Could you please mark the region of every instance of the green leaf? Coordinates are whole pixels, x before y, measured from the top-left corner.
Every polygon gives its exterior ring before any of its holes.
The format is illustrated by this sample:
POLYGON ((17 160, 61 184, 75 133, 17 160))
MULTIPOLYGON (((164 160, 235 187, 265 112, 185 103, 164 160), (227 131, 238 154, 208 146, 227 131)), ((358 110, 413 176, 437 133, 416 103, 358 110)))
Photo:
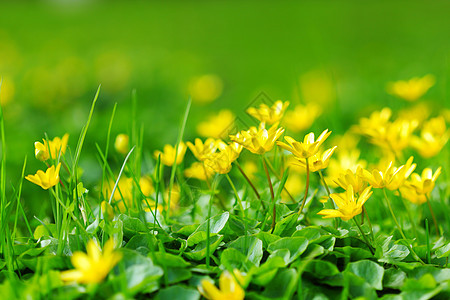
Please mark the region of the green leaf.
POLYGON ((260 239, 263 243, 263 248, 266 249, 267 249, 268 245, 273 242, 281 238, 279 236, 266 232, 262 231, 253 236, 255 236, 260 239))
MULTIPOLYGON (((185 252, 184 254, 187 258, 198 261, 206 257, 206 239, 196 244, 195 248, 189 252, 185 252)), ((223 235, 216 235, 210 238, 210 254, 212 255, 219 245, 223 239, 223 235)))
POLYGON ((335 247, 333 252, 332 254, 338 258, 347 258, 351 260, 349 261, 357 261, 372 258, 373 256, 369 251, 359 248, 355 248, 350 246, 346 246, 344 247, 335 247))
POLYGON ((261 260, 263 256, 262 241, 254 236, 242 236, 227 245, 230 248, 234 248, 238 250, 245 255, 248 260, 257 266, 259 266, 261 260))
POLYGON ((274 278, 267 286, 265 290, 263 291, 262 296, 268 297, 272 299, 291 299, 296 289, 298 277, 298 275, 295 269, 286 269, 282 270, 280 269, 274 278))
POLYGON ((311 276, 321 279, 339 274, 340 273, 336 265, 324 260, 312 260, 307 264, 305 268, 305 272, 307 272, 311 274, 311 276))
MULTIPOLYGON (((219 233, 225 226, 228 220, 229 216, 229 212, 224 212, 223 214, 217 215, 210 220, 210 237, 211 237, 219 233)), ((199 226, 187 239, 188 245, 190 247, 201 242, 205 241, 207 238, 206 230, 208 221, 207 220, 199 226)))
MULTIPOLYGON (((264 264, 263 264, 258 268, 255 271, 252 283, 262 286, 266 285, 273 279, 277 272, 279 268, 285 267, 286 266, 286 262, 285 261, 282 257, 278 256, 273 256, 271 255, 264 264)), ((290 256, 289 252, 288 255, 290 256)))
POLYGON ((182 257, 165 252, 156 252, 152 254, 155 259, 155 263, 162 266, 171 267, 176 267, 185 268, 191 265, 182 258, 182 257))
POLYGON ((368 260, 361 260, 361 261, 349 263, 345 271, 346 272, 350 272, 362 278, 372 287, 378 290, 382 290, 382 282, 384 271, 384 269, 376 263, 368 260))
POLYGON ((172 286, 161 290, 154 299, 159 300, 171 300, 175 299, 182 300, 196 300, 200 299, 200 293, 195 289, 178 285, 174 286, 172 286))
POLYGON ((409 255, 410 251, 407 246, 403 245, 394 244, 390 249, 383 253, 382 257, 378 259, 379 262, 392 263, 390 264, 403 260, 409 255))
POLYGON ((436 257, 439 258, 448 257, 450 254, 450 242, 441 247, 436 250, 436 257))
POLYGON ((406 273, 401 270, 393 268, 392 268, 385 270, 385 271, 383 279, 383 286, 386 287, 390 288, 399 289, 404 285, 404 282, 407 277, 406 273))
POLYGON ((191 278, 192 274, 190 270, 184 268, 176 267, 168 267, 166 270, 169 283, 170 284, 172 284, 187 280, 191 278))
POLYGON ((42 237, 47 236, 53 236, 54 238, 56 231, 56 225, 54 224, 46 224, 45 226, 41 224, 42 225, 38 225, 35 230, 33 235, 34 239, 38 240, 42 237))
POLYGON ((226 248, 222 253, 220 259, 222 265, 227 269, 249 269, 254 266, 248 261, 246 256, 240 251, 236 249, 232 248, 226 248))
POLYGON ((129 249, 137 249, 141 247, 143 247, 149 250, 153 251, 156 247, 158 242, 155 236, 151 234, 140 234, 133 236, 128 242, 125 247, 129 249))
POLYGON ((304 237, 287 237, 285 238, 281 238, 270 244, 269 244, 268 248, 268 252, 271 253, 277 250, 284 249, 285 249, 289 250, 290 254, 289 263, 293 262, 296 259, 305 251, 308 245, 308 240, 304 237))
POLYGON ((292 214, 286 217, 280 221, 276 223, 273 233, 274 235, 283 236, 285 237, 290 236, 296 231, 296 227, 298 218, 298 214, 296 213, 292 213, 292 214))
POLYGON ((146 233, 149 231, 145 224, 140 220, 137 218, 131 217, 127 215, 123 214, 119 215, 119 220, 122 220, 123 224, 123 235, 129 239, 135 235, 137 234, 146 233))

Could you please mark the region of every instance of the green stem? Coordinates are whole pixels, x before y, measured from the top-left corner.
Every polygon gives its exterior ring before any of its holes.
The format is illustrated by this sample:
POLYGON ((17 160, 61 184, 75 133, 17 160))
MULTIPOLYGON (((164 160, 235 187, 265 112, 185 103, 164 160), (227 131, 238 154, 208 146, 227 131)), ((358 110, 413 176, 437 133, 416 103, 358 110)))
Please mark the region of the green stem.
POLYGON ((306 159, 306 184, 304 198, 298 214, 300 216, 306 203, 307 196, 308 194, 309 186, 310 172, 309 167, 309 163, 308 158, 304 158, 306 159))
POLYGON ((254 192, 256 196, 261 202, 263 208, 265 211, 265 206, 263 202, 259 193, 254 185, 250 179, 246 174, 240 165, 237 161, 234 161, 235 165, 236 165, 243 176, 249 184, 254 192))
POLYGON ((207 225, 206 232, 207 236, 206 245, 206 266, 209 270, 210 262, 210 223, 212 207, 213 197, 218 179, 217 173, 213 181, 210 198, 209 201, 208 213, 207 220, 207 225))
POLYGON ((362 229, 358 222, 353 218, 352 219, 357 226, 362 236, 365 241, 365 242, 369 248, 372 255, 374 255, 373 247, 372 246, 366 236, 362 230, 362 229))
POLYGON ((274 192, 272 183, 270 177, 269 171, 268 170, 267 165, 263 156, 261 156, 262 159, 265 172, 268 182, 270 190, 272 202, 273 203, 272 220, 272 225, 271 227, 272 231, 273 231, 276 224, 276 209, 274 192))
POLYGON ((241 210, 242 216, 246 215, 245 214, 244 208, 241 200, 236 188, 228 174, 227 172, 225 175, 228 181, 234 192, 236 198, 238 202, 239 206, 241 210))
MULTIPOLYGON (((328 198, 328 203, 330 204, 330 208, 335 209, 336 209, 336 206, 331 198, 331 194, 330 190, 328 186, 321 170, 318 170, 321 181, 327 192, 328 198)), ((338 228, 339 226, 339 220, 338 218, 334 218, 335 228, 338 228)))
POLYGON ((427 204, 429 208, 433 221, 436 231, 437 236, 441 236, 437 221, 436 217, 433 210, 429 199, 428 194, 425 194, 426 200, 427 200, 427 204))
POLYGON ((409 220, 412 225, 413 232, 416 239, 417 239, 417 233, 416 224, 413 219, 411 213, 411 212, 408 205, 405 200, 402 196, 400 189, 398 189, 399 196, 404 206, 408 216, 409 220))

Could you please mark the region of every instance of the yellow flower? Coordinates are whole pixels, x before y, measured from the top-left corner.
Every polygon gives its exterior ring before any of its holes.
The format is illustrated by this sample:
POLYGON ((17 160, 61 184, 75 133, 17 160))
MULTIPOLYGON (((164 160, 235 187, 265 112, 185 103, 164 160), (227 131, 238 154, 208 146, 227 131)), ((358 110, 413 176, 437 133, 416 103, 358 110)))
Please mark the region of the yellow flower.
POLYGON ((422 172, 421 176, 416 173, 412 173, 410 181, 406 183, 415 188, 417 193, 420 194, 424 194, 424 195, 429 193, 434 189, 435 183, 435 182, 441 173, 441 167, 440 167, 435 171, 434 175, 430 168, 425 168, 422 172))
POLYGON ((287 111, 285 116, 283 120, 283 124, 285 124, 286 128, 294 132, 298 132, 306 129, 310 127, 318 116, 322 113, 319 106, 314 104, 308 104, 304 106, 300 105, 296 106, 293 111, 287 111))
POLYGON ((247 176, 251 180, 255 179, 255 176, 258 171, 258 167, 256 163, 254 161, 250 160, 247 160, 242 164, 242 168, 247 176))
POLYGON ((214 300, 242 300, 245 296, 245 292, 241 285, 243 281, 243 276, 237 269, 233 270, 234 276, 227 271, 228 270, 223 271, 219 279, 219 290, 213 283, 206 279, 202 280, 200 285, 198 289, 203 296, 207 299, 214 300))
POLYGON ((361 118, 358 125, 355 128, 356 132, 364 135, 374 140, 379 140, 384 138, 386 129, 385 129, 389 122, 392 112, 390 108, 385 107, 380 111, 376 111, 371 114, 369 118, 361 118))
POLYGON ((386 188, 390 190, 395 190, 399 189, 403 185, 405 181, 411 174, 415 169, 417 165, 412 163, 413 159, 412 155, 408 160, 405 165, 403 165, 398 168, 393 168, 393 172, 395 173, 395 177, 394 175, 389 183, 386 183, 386 188))
POLYGON ((197 125, 197 131, 200 136, 206 137, 210 137, 220 139, 228 136, 228 132, 233 128, 235 117, 233 113, 229 110, 222 110, 216 115, 210 116, 206 121, 202 122, 197 125))
POLYGON ((435 83, 435 79, 433 75, 429 74, 421 78, 415 77, 407 81, 402 80, 394 82, 389 83, 387 89, 388 93, 408 101, 415 101, 423 96, 435 83))
POLYGON ((170 145, 165 145, 162 152, 158 150, 154 152, 155 159, 156 158, 160 155, 161 155, 161 161, 164 165, 171 166, 174 164, 175 160, 175 154, 176 156, 176 163, 177 165, 181 163, 183 161, 185 153, 187 148, 184 142, 181 142, 179 146, 178 145, 178 149, 176 152, 176 145, 175 147, 170 145))
POLYGON ((190 82, 189 87, 189 92, 194 102, 202 103, 207 103, 211 102, 215 100, 222 94, 223 88, 223 82, 219 76, 212 74, 206 74, 201 76, 193 78, 190 82))
POLYGON ((125 134, 118 134, 115 140, 114 146, 117 152, 121 153, 122 154, 127 154, 129 150, 129 136, 125 134))
POLYGON ((356 201, 352 185, 349 185, 347 191, 343 193, 334 193, 330 195, 336 204, 339 209, 324 209, 317 213, 324 216, 323 218, 334 218, 339 217, 343 220, 346 221, 351 219, 362 212, 362 207, 367 200, 372 195, 371 186, 364 189, 364 190, 356 201))
MULTIPOLYGON (((364 160, 360 159, 360 151, 355 148, 350 150, 346 149, 343 150, 340 147, 336 157, 331 157, 329 165, 327 168, 327 177, 333 179, 333 180, 338 177, 343 173, 346 173, 348 169, 354 173, 357 172, 357 168, 365 168, 368 163, 364 160)), ((334 181, 331 180, 327 181, 329 185, 334 186, 334 181)))
POLYGON ((292 153, 297 159, 308 158, 314 155, 318 152, 321 145, 328 137, 331 133, 326 128, 316 140, 314 138, 314 133, 312 132, 306 135, 303 142, 299 142, 295 141, 292 137, 285 136, 285 140, 289 143, 289 145, 285 143, 278 141, 277 145, 286 150, 292 153))
POLYGON ((62 138, 56 137, 52 141, 48 141, 43 138, 43 143, 39 142, 35 142, 35 157, 42 161, 46 161, 51 157, 52 159, 56 159, 60 152, 64 155, 66 150, 69 136, 70 135, 66 133, 62 138))
POLYGON ((398 173, 405 167, 403 166, 396 168, 393 166, 393 162, 392 160, 383 172, 377 169, 373 169, 372 172, 366 171, 368 170, 363 170, 362 176, 364 180, 365 180, 371 185, 375 188, 382 188, 390 186, 394 179, 397 180, 396 177, 397 176, 404 179, 401 173, 398 173))
POLYGON ((270 107, 264 103, 260 104, 259 108, 251 107, 247 109, 247 113, 261 122, 266 123, 270 125, 279 122, 283 116, 285 111, 289 105, 289 102, 283 102, 280 100, 278 100, 270 107))
POLYGON ((425 123, 421 131, 420 137, 413 136, 411 140, 411 145, 418 151, 421 156, 425 158, 429 158, 437 155, 445 145, 449 138, 449 131, 447 131, 444 117, 440 116, 441 117, 434 118, 425 123))
MULTIPOLYGON (((329 149, 323 152, 322 154, 318 153, 312 156, 308 160, 310 172, 314 172, 327 168, 329 163, 330 158, 337 146, 334 147, 329 149)), ((296 164, 304 168, 306 168, 306 160, 300 159, 298 160, 297 160, 296 164)))
MULTIPOLYGON (((171 216, 173 212, 177 210, 179 206, 180 194, 180 188, 178 184, 174 184, 171 193, 171 197, 170 210, 169 212, 171 216)), ((150 209, 154 211, 156 202, 153 200, 149 198, 146 202, 145 199, 142 203, 145 212, 150 212, 150 209)), ((157 210, 160 212, 164 211, 163 210, 164 206, 161 199, 159 199, 157 210)), ((164 194, 164 199, 165 203, 169 202, 168 201, 169 195, 169 189, 167 189, 164 194)), ((166 207, 168 205, 167 204, 165 204, 166 207)))
MULTIPOLYGON (((299 196, 300 194, 304 189, 305 179, 304 181, 304 176, 290 169, 290 172, 288 177, 284 186, 287 191, 289 191, 289 194, 294 197, 299 196)), ((282 199, 281 202, 284 203, 292 203, 292 201, 287 192, 283 189, 283 190, 281 194, 282 199)))
POLYGON ((211 155, 216 151, 217 147, 217 143, 215 139, 210 138, 206 139, 204 143, 198 138, 196 138, 194 144, 190 142, 186 142, 187 145, 195 157, 200 161, 204 161, 207 157, 211 155))
POLYGON ((230 135, 230 139, 235 142, 241 145, 245 148, 253 153, 258 154, 262 154, 272 149, 276 140, 280 137, 284 130, 283 128, 277 128, 279 124, 274 124, 269 130, 265 129, 265 123, 261 123, 258 129, 256 127, 252 127, 247 131, 242 131, 235 135, 230 135))
POLYGON ((214 153, 204 161, 205 168, 212 170, 217 173, 222 174, 227 174, 231 170, 232 164, 238 157, 241 150, 242 150, 242 146, 236 145, 236 143, 232 143, 228 145, 220 147, 219 151, 214 153))
MULTIPOLYGON (((120 212, 124 212, 126 207, 129 207, 133 205, 133 178, 122 177, 119 181, 118 186, 115 191, 112 199, 114 204, 120 212)), ((139 181, 139 187, 145 197, 149 197, 154 191, 154 188, 150 177, 146 176, 142 176, 139 181)), ((111 180, 103 186, 103 191, 106 196, 107 194, 108 200, 111 196, 111 194, 113 187, 114 189, 115 182, 111 180)))
POLYGON ((73 254, 71 258, 71 261, 75 269, 61 272, 61 279, 66 282, 89 283, 98 283, 104 280, 104 279, 115 265, 119 262, 123 255, 114 251, 114 241, 111 239, 106 242, 102 252, 93 240, 89 241, 86 247, 87 254, 78 251, 73 254))
POLYGON ((214 175, 214 171, 210 168, 205 167, 203 162, 194 162, 191 166, 191 167, 184 170, 184 175, 189 178, 195 178, 200 180, 205 181, 210 178, 214 175))
POLYGON ((61 163, 59 163, 55 170, 55 166, 51 166, 51 167, 47 169, 45 173, 41 170, 38 170, 36 174, 34 175, 29 175, 24 178, 40 186, 44 189, 46 190, 56 185, 59 181, 59 173, 61 165, 61 163))
POLYGON ((401 196, 411 202, 418 205, 425 203, 427 200, 426 196, 423 194, 419 194, 413 186, 409 185, 403 185, 400 189, 401 196))
POLYGON ((341 173, 341 174, 334 182, 339 186, 346 190, 348 190, 349 185, 350 187, 351 185, 353 189, 355 194, 359 194, 366 187, 366 183, 363 179, 362 172, 363 174, 363 169, 362 167, 358 167, 355 173, 352 170, 348 169, 345 173, 341 173))

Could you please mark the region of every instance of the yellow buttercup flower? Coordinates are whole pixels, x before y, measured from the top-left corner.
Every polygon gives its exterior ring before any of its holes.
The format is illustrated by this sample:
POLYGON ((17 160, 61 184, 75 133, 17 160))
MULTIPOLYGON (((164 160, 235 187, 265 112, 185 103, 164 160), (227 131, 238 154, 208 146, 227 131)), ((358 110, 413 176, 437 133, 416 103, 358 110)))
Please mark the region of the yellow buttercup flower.
POLYGON ((258 154, 263 154, 268 151, 272 149, 274 145, 276 140, 281 136, 284 131, 284 128, 277 128, 279 124, 274 124, 269 130, 265 129, 265 123, 261 123, 258 129, 256 127, 252 127, 246 131, 242 131, 235 135, 230 135, 230 139, 235 142, 241 145, 245 148, 253 153, 258 154))
POLYGON ((112 238, 106 242, 102 252, 99 248, 96 243, 92 240, 89 241, 86 247, 87 254, 79 251, 75 252, 71 257, 71 261, 75 269, 61 272, 61 279, 66 282, 89 283, 98 283, 104 280, 113 267, 121 260, 122 254, 118 252, 114 251, 114 242, 112 238))
POLYGON ((364 160, 360 159, 360 150, 355 148, 350 150, 346 149, 342 150, 338 145, 339 151, 335 156, 331 158, 329 164, 327 168, 327 177, 331 179, 328 184, 332 186, 334 185, 334 179, 338 177, 343 173, 345 173, 349 170, 356 174, 358 168, 365 168, 368 163, 364 160))
POLYGON ((163 149, 163 152, 157 150, 157 151, 153 152, 156 159, 160 154, 161 156, 161 161, 164 165, 168 166, 172 166, 174 164, 175 160, 175 155, 176 157, 176 163, 177 165, 181 163, 183 161, 185 153, 187 148, 185 143, 183 142, 182 141, 178 147, 178 149, 176 152, 176 145, 175 147, 171 145, 165 145, 163 149))
POLYGON ((389 83, 387 89, 388 93, 408 101, 415 101, 423 96, 435 83, 435 79, 433 75, 429 74, 421 78, 415 77, 407 81, 402 80, 394 82, 389 83))
POLYGON ((60 152, 64 155, 66 150, 69 136, 70 135, 66 133, 62 138, 56 137, 51 141, 46 141, 48 140, 43 139, 43 143, 39 142, 35 142, 35 157, 42 161, 46 161, 51 157, 52 159, 56 159, 60 152))
MULTIPOLYGON (((180 187, 178 184, 174 184, 172 190, 170 194, 171 200, 170 205, 170 209, 169 214, 171 215, 179 208, 180 194, 180 187)), ((156 202, 150 198, 145 201, 144 199, 142 202, 143 207, 145 212, 150 212, 150 210, 154 211, 156 202)), ((159 201, 157 209, 160 213, 161 212, 163 211, 164 205, 167 206, 169 195, 169 189, 167 189, 164 194, 164 198, 165 204, 163 204, 161 199, 159 199, 159 201)))
POLYGON ((55 166, 52 166, 47 169, 45 173, 41 170, 38 170, 36 174, 34 175, 29 175, 24 178, 40 186, 44 189, 46 190, 56 185, 59 181, 59 173, 61 165, 61 163, 59 163, 55 170, 55 166))
POLYGON ((186 142, 187 145, 195 157, 200 161, 204 161, 204 160, 215 152, 217 148, 217 141, 214 139, 210 138, 206 139, 204 143, 199 138, 195 138, 194 144, 190 142, 186 142))
POLYGON ((434 118, 425 123, 421 131, 420 137, 413 136, 411 140, 411 144, 419 153, 422 157, 427 158, 435 156, 439 153, 448 141, 450 133, 447 129, 444 117, 440 116, 441 117, 434 118))
POLYGON ((321 114, 321 110, 319 106, 311 103, 304 106, 300 105, 295 106, 294 111, 287 111, 285 116, 283 120, 283 124, 287 127, 286 128, 294 132, 298 132, 309 128, 320 114, 321 114))
POLYGON ((214 175, 214 171, 210 168, 206 167, 203 162, 194 162, 191 166, 191 167, 185 169, 184 171, 184 175, 189 178, 195 178, 200 180, 205 181, 210 178, 214 175))
POLYGON ((418 173, 413 173, 410 180, 407 184, 415 188, 417 193, 419 194, 423 194, 424 195, 429 193, 434 189, 435 183, 435 182, 440 175, 441 173, 441 167, 440 167, 435 171, 434 175, 430 168, 426 168, 423 170, 421 175, 417 174, 418 173))
POLYGON ((219 279, 219 289, 211 282, 208 280, 202 280, 200 285, 198 289, 203 296, 207 299, 214 300, 242 300, 245 296, 245 292, 240 283, 242 284, 244 280, 242 275, 236 268, 233 272, 234 276, 227 271, 228 270, 223 271, 219 279))
POLYGON ((324 216, 323 218, 334 218, 339 217, 346 222, 362 212, 362 207, 372 194, 371 186, 364 189, 364 190, 356 200, 354 194, 352 185, 349 185, 347 191, 343 193, 334 193, 330 195, 330 196, 338 207, 338 209, 324 209, 317 213, 324 216))
POLYGON ((328 137, 331 133, 326 128, 316 140, 314 138, 314 133, 312 132, 306 135, 303 142, 298 142, 291 137, 285 135, 285 140, 290 144, 282 143, 284 142, 277 141, 277 145, 286 150, 290 152, 298 159, 308 158, 314 155, 318 152, 321 145, 328 137))
MULTIPOLYGON (((329 161, 331 156, 334 152, 337 146, 334 147, 329 149, 325 151, 321 154, 317 153, 309 158, 308 161, 310 171, 315 172, 324 169, 328 167, 329 161)), ((294 163, 304 168, 306 168, 306 160, 300 159, 298 160, 294 163)))
POLYGON ((115 140, 114 146, 117 152, 121 153, 122 154, 127 154, 130 149, 129 148, 129 136, 125 134, 118 134, 115 140))
POLYGON ((353 189, 355 194, 358 194, 362 192, 366 186, 366 182, 363 179, 362 172, 363 174, 363 169, 362 167, 358 167, 355 173, 352 170, 348 169, 345 173, 341 173, 341 174, 334 182, 339 186, 346 190, 348 190, 349 186, 352 186, 353 189))
MULTIPOLYGON (((117 207, 118 211, 123 212, 125 211, 125 207, 129 207, 133 205, 133 178, 122 177, 119 181, 118 186, 115 191, 112 199, 112 203, 117 207)), ((149 197, 154 191, 154 188, 151 180, 149 176, 142 176, 139 181, 139 187, 142 193, 145 197, 149 197)), ((103 186, 103 191, 106 196, 107 194, 107 199, 111 198, 111 193, 114 186, 115 182, 111 180, 103 186)))
POLYGON ((227 137, 229 132, 232 128, 234 124, 235 117, 233 113, 229 110, 221 110, 217 115, 213 115, 209 117, 206 121, 202 122, 197 125, 197 131, 200 136, 205 137, 210 137, 220 139, 227 137))
POLYGON ((391 187, 391 183, 395 180, 404 180, 402 169, 406 166, 403 165, 396 169, 393 165, 393 161, 391 161, 383 172, 377 169, 373 169, 372 172, 366 171, 368 170, 363 170, 362 176, 364 180, 365 180, 371 185, 375 188, 380 188, 391 187))
POLYGON ((222 174, 227 174, 231 170, 232 164, 238 157, 241 150, 242 150, 242 146, 236 145, 236 143, 232 143, 228 145, 220 147, 218 152, 214 153, 204 161, 205 168, 212 170, 217 173, 222 174))
POLYGON ((247 113, 261 122, 271 125, 280 121, 283 116, 285 111, 289 105, 289 102, 283 102, 280 100, 278 100, 270 107, 264 103, 260 104, 259 108, 251 107, 247 109, 247 113))
POLYGON ((386 184, 386 188, 390 190, 395 190, 399 189, 403 185, 405 181, 411 174, 415 169, 417 164, 413 163, 413 157, 411 156, 408 160, 405 165, 403 165, 398 168, 393 168, 393 170, 395 174, 390 182, 386 184))

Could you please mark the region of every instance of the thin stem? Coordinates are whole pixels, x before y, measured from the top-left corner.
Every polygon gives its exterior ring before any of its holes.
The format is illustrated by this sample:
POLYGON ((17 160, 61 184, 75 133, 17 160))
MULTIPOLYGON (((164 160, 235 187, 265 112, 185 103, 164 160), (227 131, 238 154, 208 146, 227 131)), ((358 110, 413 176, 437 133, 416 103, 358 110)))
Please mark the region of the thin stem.
POLYGON ((370 251, 373 256, 374 254, 373 247, 371 245, 369 241, 366 236, 362 230, 362 229, 358 222, 357 222, 354 218, 352 219, 357 226, 361 234, 365 241, 365 242, 369 248, 370 251))
POLYGON ((217 173, 213 181, 210 198, 209 201, 208 213, 207 220, 207 225, 206 232, 207 236, 206 247, 206 266, 209 270, 210 262, 210 224, 211 214, 212 208, 213 196, 216 186, 218 180, 218 176, 217 173))
POLYGON ((262 159, 265 172, 268 182, 271 194, 272 202, 273 202, 273 206, 272 227, 271 225, 272 231, 273 231, 276 224, 276 209, 274 192, 272 183, 270 177, 269 171, 268 170, 267 165, 263 156, 261 156, 262 159))
POLYGON ((429 239, 429 228, 428 219, 425 219, 426 235, 426 239, 427 255, 427 263, 430 264, 431 262, 431 253, 429 239))
MULTIPOLYGON (((327 192, 328 198, 330 205, 330 207, 336 209, 336 206, 331 198, 331 193, 329 188, 326 182, 322 172, 323 171, 319 170, 319 175, 322 182, 327 192)), ((338 228, 339 226, 339 220, 338 218, 334 218, 335 228, 338 228)))
POLYGON ((261 202, 263 208, 265 211, 265 206, 261 199, 261 197, 259 193, 254 185, 250 179, 246 174, 240 165, 237 161, 234 161, 235 165, 236 165, 243 176, 249 184, 254 192, 256 196, 261 202))
POLYGON ((225 174, 228 181, 234 192, 234 193, 239 205, 243 216, 245 216, 245 214, 242 202, 236 188, 228 174, 227 172, 226 174, 225 174))
POLYGON ((413 219, 411 213, 410 209, 405 200, 402 196, 400 189, 396 190, 398 191, 400 199, 401 199, 407 213, 409 220, 412 225, 413 232, 416 239, 417 239, 417 233, 416 224, 413 219))
POLYGON ((310 172, 309 167, 309 163, 308 158, 304 158, 306 159, 306 184, 304 198, 298 214, 300 216, 306 203, 307 195, 308 195, 309 185, 310 172))
POLYGON ((403 231, 400 225, 397 220, 395 215, 393 211, 389 200, 386 193, 386 189, 384 187, 383 190, 384 196, 388 206, 388 208, 395 223, 403 239, 407 239, 403 232, 403 231))
POLYGON ((376 240, 374 238, 374 237, 372 225, 368 214, 366 210, 365 209, 364 205, 362 206, 363 214, 365 214, 366 215, 370 230, 372 241, 376 240))
POLYGON ((436 231, 437 236, 439 236, 441 235, 440 232, 437 222, 437 220, 431 205, 430 202, 428 195, 429 194, 425 194, 425 195, 430 212, 432 216, 433 221, 436 231))
MULTIPOLYGON (((270 162, 271 161, 266 160, 267 165, 271 172, 275 175, 278 180, 281 180, 281 176, 276 172, 270 162)), ((292 202, 292 203, 296 203, 295 199, 294 198, 287 189, 288 188, 284 187, 284 190, 288 195, 292 202)))

